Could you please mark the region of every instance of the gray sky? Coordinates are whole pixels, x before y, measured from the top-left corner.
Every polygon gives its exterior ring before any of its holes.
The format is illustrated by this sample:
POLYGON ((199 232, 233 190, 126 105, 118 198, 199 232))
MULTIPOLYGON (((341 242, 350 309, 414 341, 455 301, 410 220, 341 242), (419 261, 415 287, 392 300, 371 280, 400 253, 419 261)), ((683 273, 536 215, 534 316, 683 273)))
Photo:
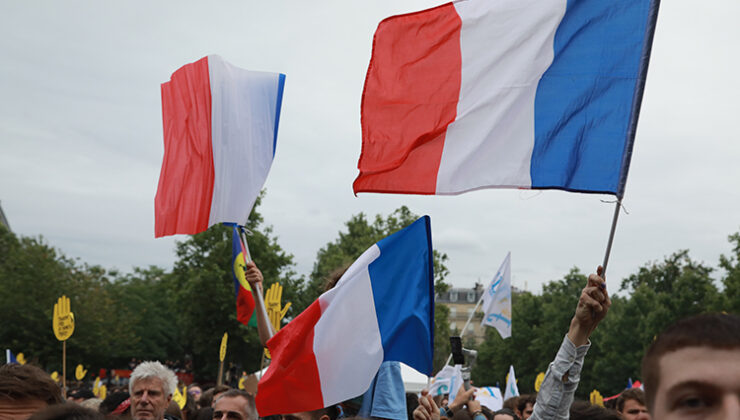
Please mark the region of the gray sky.
MULTIPOLYGON (((361 146, 359 114, 360 99, 375 27, 383 18, 440 4, 429 0, 324 1, 116 2, 84 1, 0 1, 0 201, 13 230, 20 235, 41 235, 67 255, 89 263, 125 270, 152 264, 170 268, 174 261, 174 238, 153 239, 153 205, 163 152, 160 87, 179 66, 214 52, 240 68, 286 73, 287 77, 276 156, 266 186, 268 194, 260 210, 284 249, 295 256, 299 274, 309 274, 318 249, 334 238, 352 213, 385 214, 406 203, 415 213, 431 215, 435 248, 449 255, 450 281, 457 286, 470 286, 478 279, 488 283, 508 250, 512 252, 513 285, 539 292, 542 282, 559 278, 575 265, 589 271, 602 261, 614 204, 601 203, 612 197, 549 191, 483 190, 452 197, 364 194, 354 198, 351 187, 361 146)), ((621 215, 609 268, 610 291, 616 292, 619 281, 647 262, 687 247, 694 258, 715 266, 720 254, 730 252, 726 237, 740 228, 740 137, 737 126, 740 92, 738 47, 740 4, 737 0, 694 1, 669 0, 661 8, 624 205, 630 213, 621 215)))

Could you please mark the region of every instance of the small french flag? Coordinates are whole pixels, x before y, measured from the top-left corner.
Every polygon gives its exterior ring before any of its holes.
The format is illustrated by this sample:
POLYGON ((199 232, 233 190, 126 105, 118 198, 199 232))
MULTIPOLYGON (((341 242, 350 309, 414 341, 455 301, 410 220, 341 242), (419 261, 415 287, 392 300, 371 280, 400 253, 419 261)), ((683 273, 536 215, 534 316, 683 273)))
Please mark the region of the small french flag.
POLYGON ((320 409, 361 395, 366 391, 383 361, 397 361, 402 362, 427 375, 431 375, 434 320, 434 295, 430 219, 425 215, 406 228, 378 242, 362 254, 349 268, 334 288, 323 294, 303 312, 279 331, 267 344, 273 359, 264 377, 260 380, 256 397, 257 409, 261 417, 320 409))
POLYGON ((251 71, 235 67, 216 55, 210 55, 174 71, 171 80, 161 85, 164 137, 164 155, 155 202, 155 237, 177 234, 194 234, 205 230, 211 225, 222 222, 244 225, 266 179, 274 157, 285 76, 284 74, 251 71))
POLYGON ((572 191, 614 194, 621 197, 624 189, 639 112, 659 0, 460 0, 427 10, 388 18, 381 22, 376 31, 361 104, 363 144, 353 191, 425 194, 456 194, 481 188, 502 187, 536 189, 554 188, 572 191))

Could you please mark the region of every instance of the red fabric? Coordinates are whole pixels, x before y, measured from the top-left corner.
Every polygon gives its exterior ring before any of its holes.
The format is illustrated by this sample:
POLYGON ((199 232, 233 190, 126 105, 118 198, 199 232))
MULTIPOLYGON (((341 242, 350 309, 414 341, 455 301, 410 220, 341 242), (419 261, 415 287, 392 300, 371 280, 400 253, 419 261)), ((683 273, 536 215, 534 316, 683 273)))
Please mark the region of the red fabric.
POLYGON ((251 291, 247 291, 245 288, 240 286, 236 301, 237 313, 237 320, 244 325, 248 325, 249 322, 252 317, 254 311, 255 305, 254 299, 251 291))
POLYGON ((261 417, 279 414, 286 414, 319 409, 324 407, 318 368, 313 350, 314 328, 321 315, 321 309, 318 299, 296 318, 285 326, 274 336, 268 341, 267 346, 273 358, 266 373, 259 382, 256 398, 257 409, 261 417))
POLYGON ((211 96, 207 56, 195 62, 185 65, 173 73, 170 81, 161 85, 164 138, 164 155, 155 202, 155 237, 177 234, 193 234, 207 230, 214 183, 214 170, 211 129, 211 96))
POLYGON ((462 22, 451 3, 424 11, 391 17, 380 22, 374 37, 373 51, 366 78, 361 107, 363 145, 358 165, 360 172, 353 186, 355 192, 390 192, 428 194, 435 194, 437 173, 442 154, 447 126, 455 120, 461 82, 461 63, 460 34, 462 22))

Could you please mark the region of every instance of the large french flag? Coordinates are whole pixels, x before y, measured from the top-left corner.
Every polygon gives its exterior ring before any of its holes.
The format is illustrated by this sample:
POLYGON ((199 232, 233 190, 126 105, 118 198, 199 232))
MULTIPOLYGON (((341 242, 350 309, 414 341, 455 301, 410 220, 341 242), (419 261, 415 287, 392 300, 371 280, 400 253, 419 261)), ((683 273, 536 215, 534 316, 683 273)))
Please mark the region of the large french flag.
POLYGON ((260 380, 256 400, 260 417, 320 409, 363 394, 368 388, 383 361, 400 361, 428 375, 432 374, 432 364, 434 305, 433 272, 430 221, 429 216, 424 216, 406 228, 381 240, 366 251, 352 264, 334 288, 323 294, 302 313, 278 332, 267 344, 273 359, 264 377, 260 380))
POLYGON ((251 71, 235 67, 216 55, 210 55, 174 71, 170 81, 161 85, 165 151, 155 202, 155 237, 177 234, 194 234, 205 230, 211 225, 222 222, 244 225, 265 181, 274 157, 285 76, 283 74, 251 71))
POLYGON ((622 196, 629 165, 655 25, 659 0, 461 0, 420 12, 390 17, 381 22, 376 31, 361 104, 363 145, 358 165, 360 172, 354 183, 354 192, 383 192, 425 194, 455 194, 480 188, 501 187, 541 189, 548 188, 622 196))

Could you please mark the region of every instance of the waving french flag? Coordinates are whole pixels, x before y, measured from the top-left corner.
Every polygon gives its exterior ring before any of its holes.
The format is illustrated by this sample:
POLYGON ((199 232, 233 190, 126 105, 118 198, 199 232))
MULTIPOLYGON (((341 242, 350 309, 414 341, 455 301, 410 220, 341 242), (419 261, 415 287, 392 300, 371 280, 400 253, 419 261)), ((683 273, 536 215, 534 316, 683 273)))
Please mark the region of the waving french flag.
POLYGON ((205 230, 211 225, 222 222, 244 225, 266 179, 274 157, 285 76, 283 74, 251 71, 235 67, 216 55, 210 55, 174 71, 170 81, 161 85, 164 134, 164 155, 155 202, 155 237, 177 234, 194 234, 205 230))
POLYGON ((646 74, 659 0, 460 0, 427 10, 388 18, 381 22, 376 31, 361 104, 363 146, 358 165, 360 172, 354 183, 354 192, 383 192, 425 194, 455 194, 480 188, 501 187, 550 189, 623 195, 646 74))
POLYGON ((362 254, 347 270, 335 287, 323 294, 302 313, 278 332, 267 344, 273 358, 268 370, 259 383, 256 400, 260 417, 320 409, 363 394, 368 388, 383 361, 400 361, 428 375, 432 373, 432 362, 434 305, 433 274, 430 221, 429 216, 424 216, 406 228, 378 242, 362 254))

